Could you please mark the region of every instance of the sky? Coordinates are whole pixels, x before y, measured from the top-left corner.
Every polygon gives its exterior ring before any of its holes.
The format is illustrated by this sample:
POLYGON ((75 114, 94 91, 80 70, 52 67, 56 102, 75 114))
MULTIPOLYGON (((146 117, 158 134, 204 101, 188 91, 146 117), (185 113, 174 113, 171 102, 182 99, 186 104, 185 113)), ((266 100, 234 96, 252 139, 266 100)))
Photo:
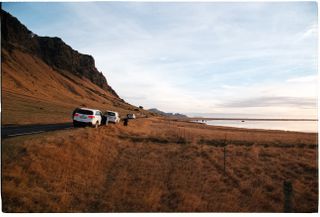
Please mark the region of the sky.
POLYGON ((162 2, 163 3, 125 2, 39 3, 25 3, 3 3, 2 8, 16 17, 32 31, 40 36, 57 36, 81 53, 89 54, 94 57, 97 69, 105 75, 108 82, 124 100, 134 105, 146 108, 157 108, 166 112, 177 112, 190 115, 221 116, 235 116, 285 118, 317 118, 317 88, 318 14, 316 2, 235 2, 231 3, 215 2, 198 3, 194 2, 184 3, 162 2))

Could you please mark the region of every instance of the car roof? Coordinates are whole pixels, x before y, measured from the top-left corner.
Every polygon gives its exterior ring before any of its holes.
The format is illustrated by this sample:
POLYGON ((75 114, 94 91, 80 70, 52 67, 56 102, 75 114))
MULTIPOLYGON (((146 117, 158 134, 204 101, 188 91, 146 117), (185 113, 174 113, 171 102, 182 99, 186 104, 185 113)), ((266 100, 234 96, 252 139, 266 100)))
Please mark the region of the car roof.
POLYGON ((101 110, 95 109, 85 108, 81 108, 79 109, 86 110, 95 111, 99 111, 101 110))

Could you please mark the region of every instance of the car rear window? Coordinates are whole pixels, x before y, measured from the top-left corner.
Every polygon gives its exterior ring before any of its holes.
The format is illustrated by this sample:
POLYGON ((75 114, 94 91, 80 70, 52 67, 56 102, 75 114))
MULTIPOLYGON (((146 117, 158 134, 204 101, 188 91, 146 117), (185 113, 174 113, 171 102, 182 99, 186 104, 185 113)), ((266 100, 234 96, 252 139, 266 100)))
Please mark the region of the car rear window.
POLYGON ((115 116, 115 113, 111 112, 107 112, 107 115, 111 116, 115 116))
POLYGON ((78 112, 76 113, 87 115, 93 115, 93 112, 89 110, 80 109, 76 111, 78 112))

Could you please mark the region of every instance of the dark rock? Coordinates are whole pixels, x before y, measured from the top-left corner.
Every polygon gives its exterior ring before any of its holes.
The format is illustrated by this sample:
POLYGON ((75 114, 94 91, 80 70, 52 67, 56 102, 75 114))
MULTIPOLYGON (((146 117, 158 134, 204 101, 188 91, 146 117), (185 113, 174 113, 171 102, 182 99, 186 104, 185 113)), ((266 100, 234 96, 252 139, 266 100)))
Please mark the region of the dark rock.
POLYGON ((24 52, 30 53, 40 58, 55 70, 65 70, 79 77, 84 77, 88 79, 93 83, 117 97, 119 97, 109 84, 103 74, 96 69, 94 58, 89 55, 82 54, 72 48, 61 39, 57 37, 40 37, 29 30, 14 17, 3 10, 1 10, 1 35, 2 39, 1 43, 2 47, 10 52, 14 49, 18 49, 24 52))
POLYGON ((156 114, 168 117, 177 118, 187 118, 189 117, 183 114, 177 113, 167 113, 159 110, 155 108, 151 108, 153 109, 149 109, 148 111, 156 114))

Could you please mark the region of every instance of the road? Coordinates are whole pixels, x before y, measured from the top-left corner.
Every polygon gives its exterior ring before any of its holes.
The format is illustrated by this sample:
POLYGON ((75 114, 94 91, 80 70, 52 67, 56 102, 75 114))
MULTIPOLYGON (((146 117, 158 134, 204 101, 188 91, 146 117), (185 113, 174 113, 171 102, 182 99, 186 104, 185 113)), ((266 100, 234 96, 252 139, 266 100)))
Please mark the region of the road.
MULTIPOLYGON (((34 125, 23 125, 5 126, 1 126, 1 136, 2 140, 4 138, 20 136, 27 135, 35 134, 52 131, 73 128, 73 124, 71 123, 58 123, 60 124, 56 124, 34 125)), ((235 120, 256 121, 275 121, 279 120, 284 121, 318 121, 315 119, 256 119, 242 118, 244 119, 236 118, 201 118, 203 119, 197 118, 190 118, 186 121, 197 121, 206 120, 204 121, 213 120, 235 120)))
POLYGON ((36 125, 25 125, 19 126, 21 125, 9 126, 1 126, 1 138, 15 137, 18 136, 28 135, 46 132, 50 131, 61 130, 66 129, 73 128, 73 124, 71 123, 61 123, 60 124, 56 124, 36 125))

